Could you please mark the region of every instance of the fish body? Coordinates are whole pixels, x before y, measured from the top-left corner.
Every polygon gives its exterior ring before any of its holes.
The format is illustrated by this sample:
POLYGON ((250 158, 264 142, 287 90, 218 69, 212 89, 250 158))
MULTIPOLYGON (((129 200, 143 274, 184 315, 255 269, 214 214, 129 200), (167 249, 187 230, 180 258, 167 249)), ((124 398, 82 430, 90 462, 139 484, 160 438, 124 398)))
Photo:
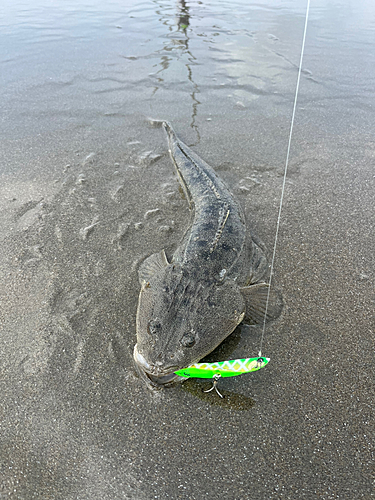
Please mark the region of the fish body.
POLYGON ((188 271, 195 283, 199 283, 216 281, 221 283, 232 277, 238 281, 245 282, 249 271, 249 246, 246 231, 246 224, 242 208, 224 183, 217 175, 213 169, 177 138, 169 123, 164 125, 168 135, 170 152, 181 184, 194 214, 193 222, 184 239, 173 256, 173 262, 182 266, 184 270, 188 271))
MULTIPOLYGON (((141 287, 136 318, 137 342, 134 351, 135 361, 152 382, 165 385, 177 377, 175 372, 197 362, 217 347, 236 327, 245 318, 254 324, 263 321, 268 288, 265 283, 258 283, 267 270, 267 262, 263 251, 246 229, 245 219, 241 206, 212 168, 178 138, 169 123, 162 122, 168 137, 169 151, 193 214, 192 222, 172 257, 169 261, 164 250, 145 259, 138 270, 141 287)), ((269 318, 280 312, 269 306, 269 318)))

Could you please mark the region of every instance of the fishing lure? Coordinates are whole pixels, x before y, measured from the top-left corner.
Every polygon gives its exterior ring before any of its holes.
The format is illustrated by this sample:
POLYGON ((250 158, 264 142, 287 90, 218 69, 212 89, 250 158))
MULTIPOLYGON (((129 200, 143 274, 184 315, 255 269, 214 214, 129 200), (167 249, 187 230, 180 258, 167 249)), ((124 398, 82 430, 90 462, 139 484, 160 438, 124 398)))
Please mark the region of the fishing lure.
POLYGON ((223 397, 217 389, 217 383, 221 377, 231 377, 259 370, 260 369, 267 365, 270 360, 269 358, 261 357, 251 358, 239 359, 210 363, 197 363, 175 372, 177 375, 188 378, 201 378, 214 379, 213 387, 207 391, 203 392, 209 392, 215 389, 219 396, 223 397))

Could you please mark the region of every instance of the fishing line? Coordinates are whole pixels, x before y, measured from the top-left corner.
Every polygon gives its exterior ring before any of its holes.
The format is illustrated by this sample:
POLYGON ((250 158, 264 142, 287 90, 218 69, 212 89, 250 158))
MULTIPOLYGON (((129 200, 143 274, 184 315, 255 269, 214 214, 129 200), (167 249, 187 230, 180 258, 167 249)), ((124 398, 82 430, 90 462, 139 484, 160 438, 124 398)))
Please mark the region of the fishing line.
POLYGON ((270 290, 272 281, 274 265, 283 200, 285 189, 287 170, 288 166, 294 122, 301 74, 306 35, 310 0, 307 3, 305 22, 301 52, 295 95, 288 144, 280 202, 279 207, 273 253, 271 264, 270 276, 265 309, 262 333, 259 353, 257 358, 238 359, 212 363, 206 362, 194 364, 188 367, 174 372, 178 376, 186 378, 192 377, 195 378, 206 378, 215 380, 211 389, 203 392, 210 392, 215 390, 220 397, 223 398, 217 387, 218 382, 221 377, 230 377, 259 370, 261 368, 267 365, 270 359, 262 357, 261 351, 264 339, 266 321, 270 296, 270 290))
POLYGON ((261 352, 264 339, 267 315, 269 303, 270 293, 273 275, 274 264, 276 252, 279 229, 286 181, 287 172, 289 160, 291 145, 295 116, 301 74, 307 28, 310 4, 310 0, 308 0, 307 3, 305 21, 303 36, 300 59, 297 79, 295 95, 292 115, 289 136, 286 159, 283 178, 282 189, 279 207, 276 230, 273 251, 268 290, 263 325, 261 340, 260 342, 259 357, 262 356, 261 352))

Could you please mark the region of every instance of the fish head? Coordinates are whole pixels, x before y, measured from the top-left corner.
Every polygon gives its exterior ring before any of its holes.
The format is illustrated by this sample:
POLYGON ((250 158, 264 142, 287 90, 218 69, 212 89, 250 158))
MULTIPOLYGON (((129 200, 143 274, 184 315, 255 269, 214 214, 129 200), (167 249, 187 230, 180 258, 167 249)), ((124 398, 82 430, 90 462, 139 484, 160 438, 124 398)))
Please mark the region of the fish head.
POLYGON ((152 382, 162 385, 175 381, 178 377, 174 372, 197 362, 217 347, 234 329, 244 318, 245 305, 242 296, 234 283, 210 283, 198 281, 184 272, 179 265, 169 264, 161 271, 142 283, 138 305, 136 326, 137 330, 137 344, 134 350, 134 360, 152 382))

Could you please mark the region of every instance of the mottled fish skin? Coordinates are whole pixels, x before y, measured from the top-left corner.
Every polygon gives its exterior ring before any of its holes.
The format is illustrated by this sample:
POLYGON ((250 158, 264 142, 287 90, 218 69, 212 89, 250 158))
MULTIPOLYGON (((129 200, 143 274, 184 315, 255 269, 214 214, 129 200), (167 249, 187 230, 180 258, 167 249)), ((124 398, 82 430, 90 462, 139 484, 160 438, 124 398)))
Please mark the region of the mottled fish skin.
POLYGON ((187 146, 178 139, 170 125, 166 122, 164 126, 168 136, 170 153, 181 182, 194 213, 194 220, 182 243, 173 256, 173 262, 181 264, 186 269, 190 269, 194 274, 198 284, 204 276, 210 281, 215 278, 219 283, 229 275, 242 284, 246 282, 249 272, 249 247, 246 232, 245 218, 241 207, 224 183, 210 166, 200 158, 187 146), (204 268, 199 264, 205 262, 204 268))
POLYGON ((245 218, 241 207, 224 183, 210 166, 195 154, 191 149, 178 139, 169 123, 163 122, 168 138, 170 153, 194 216, 191 224, 169 263, 164 251, 147 258, 138 270, 141 286, 137 314, 137 344, 134 351, 134 359, 154 383, 166 384, 174 379, 173 372, 197 362, 219 345, 245 317, 249 296, 255 295, 254 315, 261 315, 264 310, 265 285, 258 283, 267 269, 267 263, 262 251, 246 230, 245 218), (248 286, 257 283, 256 287, 248 286))

